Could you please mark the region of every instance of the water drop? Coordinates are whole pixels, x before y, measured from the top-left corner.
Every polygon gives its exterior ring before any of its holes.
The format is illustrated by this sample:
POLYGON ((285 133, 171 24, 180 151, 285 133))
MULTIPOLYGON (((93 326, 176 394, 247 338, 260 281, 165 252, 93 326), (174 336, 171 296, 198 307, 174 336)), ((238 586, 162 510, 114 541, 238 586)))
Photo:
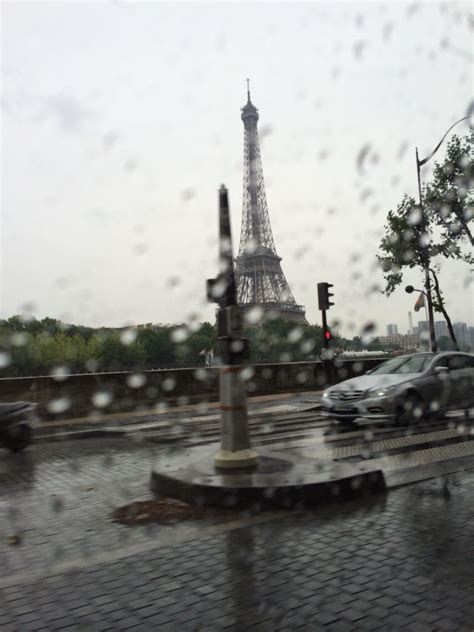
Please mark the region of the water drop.
POLYGON ((128 329, 123 330, 120 335, 120 339, 121 343, 127 346, 131 345, 136 340, 137 336, 137 332, 136 330, 131 328, 126 328, 128 329))
POLYGON ((26 345, 28 338, 27 334, 24 332, 14 332, 10 337, 10 341, 12 345, 18 347, 26 345))
POLYGON ((254 325, 260 322, 264 314, 264 310, 259 306, 255 306, 245 312, 244 318, 245 322, 251 325, 254 325))
POLYGON ((171 333, 171 338, 173 342, 177 343, 181 343, 185 341, 188 337, 189 333, 186 327, 176 327, 171 333))
POLYGON ((99 408, 104 408, 111 403, 113 399, 113 395, 108 391, 98 391, 92 395, 92 403, 94 407, 99 408))
POLYGON ((300 327, 296 327, 290 331, 288 335, 288 341, 291 343, 295 343, 300 340, 303 335, 303 329, 300 327))
POLYGON ((62 397, 50 400, 47 405, 47 409, 50 413, 57 414, 63 413, 69 409, 71 405, 71 401, 67 396, 62 397))
POLYGON ((146 382, 146 378, 144 374, 136 373, 135 373, 128 376, 127 377, 126 382, 129 387, 129 388, 133 388, 135 389, 140 388, 144 386, 146 382))
POLYGON ((70 372, 67 366, 63 365, 61 366, 57 366, 52 369, 50 374, 53 378, 55 380, 59 382, 65 381, 68 377, 70 372))
POLYGON ((176 381, 173 377, 168 377, 163 380, 162 385, 161 385, 163 390, 168 392, 173 390, 174 389, 176 385, 176 381))
POLYGON ((4 351, 0 351, 0 369, 4 369, 4 368, 8 367, 11 362, 11 358, 10 354, 4 351))

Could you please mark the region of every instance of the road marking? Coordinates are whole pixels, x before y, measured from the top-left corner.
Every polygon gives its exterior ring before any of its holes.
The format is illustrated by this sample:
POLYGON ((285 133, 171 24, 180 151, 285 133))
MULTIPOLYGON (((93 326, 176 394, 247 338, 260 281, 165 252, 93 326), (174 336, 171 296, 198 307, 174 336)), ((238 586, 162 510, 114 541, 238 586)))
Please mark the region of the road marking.
POLYGON ((428 464, 435 462, 445 461, 474 455, 474 440, 470 440, 447 446, 442 446, 390 456, 382 457, 361 462, 380 469, 387 472, 410 467, 415 467, 428 464))
MULTIPOLYGON (((393 449, 402 448, 428 442, 448 439, 458 437, 471 436, 471 428, 464 428, 461 433, 455 428, 440 431, 425 433, 419 433, 376 441, 366 441, 346 446, 331 448, 327 447, 327 449, 317 453, 318 458, 330 460, 331 459, 347 458, 367 451, 378 452, 393 449)), ((299 447, 304 448, 319 444, 325 444, 334 437, 323 437, 318 437, 299 440, 294 442, 289 441, 273 447, 280 449, 286 447, 291 448, 295 448, 299 447)))

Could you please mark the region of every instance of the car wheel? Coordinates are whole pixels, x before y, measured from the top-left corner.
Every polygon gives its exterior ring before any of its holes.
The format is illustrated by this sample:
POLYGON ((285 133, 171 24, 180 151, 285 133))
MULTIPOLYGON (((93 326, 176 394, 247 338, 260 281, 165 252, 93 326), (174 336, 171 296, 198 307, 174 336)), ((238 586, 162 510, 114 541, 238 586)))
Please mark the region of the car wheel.
POLYGON ((423 400, 415 393, 408 393, 403 398, 397 408, 396 421, 398 425, 406 425, 421 418, 424 411, 423 400))
POLYGON ((15 426, 7 433, 3 437, 3 442, 6 447, 13 452, 19 452, 26 448, 32 442, 32 429, 30 425, 24 422, 15 426))

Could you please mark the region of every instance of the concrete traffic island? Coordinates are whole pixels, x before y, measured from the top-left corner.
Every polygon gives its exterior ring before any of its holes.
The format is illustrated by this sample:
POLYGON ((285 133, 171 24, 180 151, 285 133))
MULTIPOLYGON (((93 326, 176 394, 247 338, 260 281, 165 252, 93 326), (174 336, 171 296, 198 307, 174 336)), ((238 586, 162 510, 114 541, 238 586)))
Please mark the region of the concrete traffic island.
POLYGON ((325 461, 304 457, 294 448, 283 451, 259 448, 258 462, 253 468, 224 470, 215 466, 214 461, 216 446, 201 446, 183 450, 159 460, 151 473, 151 490, 159 496, 165 496, 196 505, 229 508, 244 508, 263 509, 313 507, 326 502, 342 501, 361 496, 383 492, 386 488, 382 470, 364 468, 360 465, 325 461))

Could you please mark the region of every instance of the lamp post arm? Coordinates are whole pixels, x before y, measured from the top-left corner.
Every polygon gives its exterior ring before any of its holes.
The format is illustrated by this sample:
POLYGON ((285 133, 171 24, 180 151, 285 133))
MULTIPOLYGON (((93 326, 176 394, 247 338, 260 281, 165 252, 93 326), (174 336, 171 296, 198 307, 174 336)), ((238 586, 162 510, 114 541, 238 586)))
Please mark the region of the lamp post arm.
POLYGON ((418 292, 422 294, 426 297, 427 295, 425 291, 420 289, 414 288, 413 287, 413 292, 418 292))
POLYGON ((436 153, 446 137, 455 126, 461 122, 470 118, 469 116, 465 116, 457 121, 448 129, 439 142, 433 151, 425 158, 420 161, 417 154, 417 163, 420 167, 427 163, 436 153))

